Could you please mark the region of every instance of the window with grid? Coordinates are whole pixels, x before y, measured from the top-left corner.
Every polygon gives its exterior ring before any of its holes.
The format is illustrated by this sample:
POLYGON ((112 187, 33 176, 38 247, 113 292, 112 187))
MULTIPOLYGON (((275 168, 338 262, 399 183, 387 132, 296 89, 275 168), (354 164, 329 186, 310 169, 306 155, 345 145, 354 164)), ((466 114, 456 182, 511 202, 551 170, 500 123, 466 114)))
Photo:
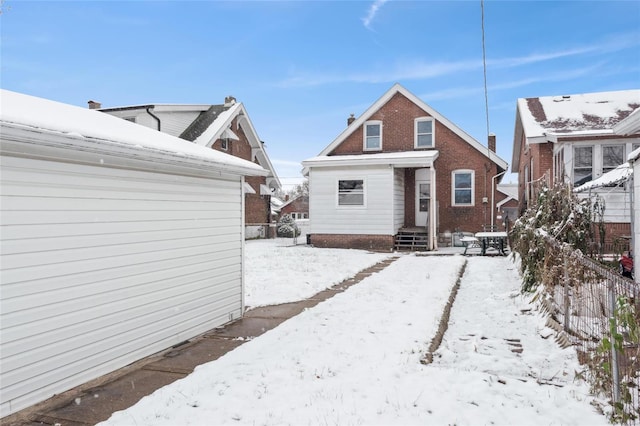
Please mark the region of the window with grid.
POLYGON ((593 176, 593 147, 589 146, 574 147, 574 156, 573 179, 574 186, 578 186, 583 184, 592 180, 593 176))
POLYGON ((379 121, 367 121, 364 126, 364 150, 382 150, 382 123, 379 121))
POLYGON ((454 171, 452 180, 453 190, 453 206, 473 206, 474 180, 474 176, 472 171, 454 171))
POLYGON ((419 118, 415 120, 415 148, 430 148, 434 146, 434 123, 432 118, 419 118))
POLYGON ((360 206, 364 205, 364 180, 360 179, 352 179, 348 180, 338 180, 338 205, 343 206, 360 206))
POLYGON ((624 163, 624 153, 625 149, 624 145, 605 145, 602 147, 603 169, 603 174, 614 169, 618 166, 624 163))

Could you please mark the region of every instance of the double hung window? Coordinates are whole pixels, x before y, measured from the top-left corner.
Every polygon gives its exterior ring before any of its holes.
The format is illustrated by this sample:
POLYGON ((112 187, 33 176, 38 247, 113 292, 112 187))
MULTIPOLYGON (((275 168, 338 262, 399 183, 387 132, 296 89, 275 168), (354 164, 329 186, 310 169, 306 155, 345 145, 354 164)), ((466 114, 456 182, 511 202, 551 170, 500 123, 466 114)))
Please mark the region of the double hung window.
POLYGON ((364 125, 364 151, 381 150, 382 148, 382 121, 367 121, 364 125))
POLYGON ((457 206, 474 206, 474 175, 473 171, 467 170, 452 171, 452 205, 457 206))
POLYGON ((430 148, 434 146, 434 122, 432 118, 426 117, 421 118, 417 118, 415 121, 414 131, 415 139, 415 148, 430 148))
POLYGON ((350 179, 348 180, 338 180, 338 206, 364 206, 364 179, 350 179))
POLYGON ((624 145, 602 145, 603 169, 603 174, 614 169, 618 166, 624 163, 625 159, 624 153, 625 147, 624 145))
POLYGON ((593 146, 575 146, 574 151, 573 183, 576 187, 592 180, 593 178, 593 146))

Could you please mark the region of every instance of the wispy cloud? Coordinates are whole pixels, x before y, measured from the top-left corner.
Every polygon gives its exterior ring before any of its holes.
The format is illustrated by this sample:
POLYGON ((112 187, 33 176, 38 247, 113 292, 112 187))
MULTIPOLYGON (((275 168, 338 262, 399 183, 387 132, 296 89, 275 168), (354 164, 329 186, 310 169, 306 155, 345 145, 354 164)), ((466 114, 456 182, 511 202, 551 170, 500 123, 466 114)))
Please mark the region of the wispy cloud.
MULTIPOLYGON (((604 63, 598 63, 588 67, 582 67, 554 73, 533 77, 510 81, 506 81, 496 84, 490 84, 487 89, 489 93, 504 90, 508 90, 526 86, 542 82, 563 81, 572 80, 587 75, 594 75, 596 72, 601 75, 600 71, 603 67, 604 63)), ((427 102, 435 100, 454 99, 482 94, 485 89, 481 86, 473 87, 460 87, 422 94, 419 97, 428 101, 427 102)))
MULTIPOLYGON (((482 60, 473 60, 446 62, 415 62, 400 63, 393 67, 386 67, 378 71, 348 73, 342 72, 315 74, 297 74, 279 83, 280 87, 309 87, 327 84, 344 83, 380 83, 433 78, 460 72, 473 71, 482 68, 482 60)), ((627 36, 604 40, 599 43, 567 49, 536 53, 521 56, 493 59, 487 61, 488 66, 494 68, 512 68, 566 58, 589 54, 601 54, 615 52, 639 45, 637 37, 627 36)))
POLYGON ((366 16, 362 20, 363 24, 367 29, 371 29, 371 24, 373 20, 377 14, 380 9, 388 0, 375 0, 371 5, 368 10, 366 16))

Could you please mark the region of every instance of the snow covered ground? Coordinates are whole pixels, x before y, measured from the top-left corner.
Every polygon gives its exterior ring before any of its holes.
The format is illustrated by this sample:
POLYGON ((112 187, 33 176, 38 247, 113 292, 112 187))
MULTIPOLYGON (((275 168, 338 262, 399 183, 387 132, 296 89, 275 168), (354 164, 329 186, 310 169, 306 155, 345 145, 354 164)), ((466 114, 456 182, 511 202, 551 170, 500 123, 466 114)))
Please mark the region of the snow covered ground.
MULTIPOLYGON (((574 350, 559 348, 545 330, 543 321, 518 293, 520 283, 516 268, 507 257, 420 256, 404 254, 387 268, 317 306, 307 310, 213 362, 198 367, 191 375, 156 391, 131 408, 114 414, 104 425, 392 425, 469 425, 492 424, 607 425, 606 417, 597 414, 590 404, 587 384, 574 380, 574 372, 580 369, 574 350), (468 261, 451 314, 450 326, 432 364, 420 363, 436 331, 446 301, 464 263, 468 261)), ((288 294, 307 295, 307 286, 319 289, 350 275, 386 255, 349 250, 328 251, 306 247, 283 247, 284 240, 247 243, 247 254, 272 266, 258 273, 247 271, 249 300, 256 306, 280 298, 291 300, 288 294), (283 265, 297 265, 290 276, 279 270, 283 265), (288 258, 294 256, 304 253, 304 261, 288 258)))
MULTIPOLYGON (((248 308, 303 300, 329 287, 355 275, 361 270, 373 265, 382 260, 391 256, 391 254, 374 253, 361 250, 329 249, 318 249, 304 245, 294 245, 292 238, 278 238, 247 241, 245 251, 246 264, 245 271, 245 304, 248 308)), ((298 241, 305 241, 299 236, 298 241)))

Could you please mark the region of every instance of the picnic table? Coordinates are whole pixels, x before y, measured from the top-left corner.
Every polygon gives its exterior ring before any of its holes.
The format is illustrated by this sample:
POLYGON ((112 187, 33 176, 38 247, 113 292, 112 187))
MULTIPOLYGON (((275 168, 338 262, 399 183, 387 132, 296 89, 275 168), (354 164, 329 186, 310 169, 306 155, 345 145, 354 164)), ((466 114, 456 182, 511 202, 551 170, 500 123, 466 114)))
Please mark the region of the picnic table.
POLYGON ((506 255, 505 250, 508 244, 507 240, 508 236, 507 232, 502 231, 498 232, 477 232, 474 237, 478 239, 482 249, 481 253, 484 257, 488 248, 493 248, 498 250, 499 254, 506 255))
POLYGON ((479 239, 473 236, 465 236, 460 239, 460 241, 464 244, 465 248, 465 249, 463 254, 466 255, 469 248, 479 248, 481 247, 479 239))

